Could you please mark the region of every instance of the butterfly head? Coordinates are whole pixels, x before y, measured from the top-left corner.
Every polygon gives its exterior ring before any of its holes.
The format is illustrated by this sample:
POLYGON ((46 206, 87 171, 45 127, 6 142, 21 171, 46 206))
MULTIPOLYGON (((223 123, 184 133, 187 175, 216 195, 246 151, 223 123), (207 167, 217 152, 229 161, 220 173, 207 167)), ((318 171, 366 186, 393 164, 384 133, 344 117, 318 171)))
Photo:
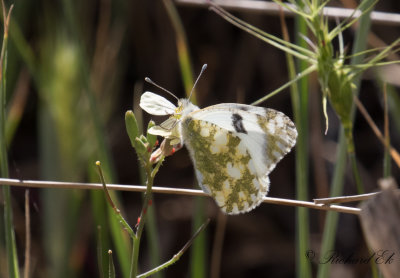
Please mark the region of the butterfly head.
MULTIPOLYGON (((182 145, 183 143, 180 128, 181 121, 190 113, 200 109, 192 103, 191 103, 189 99, 179 99, 171 92, 155 83, 150 79, 146 77, 145 81, 159 88, 174 97, 178 102, 176 106, 165 98, 151 92, 146 92, 142 94, 140 101, 140 107, 148 113, 152 115, 163 116, 169 116, 169 118, 159 125, 151 127, 148 131, 151 134, 164 137, 172 145, 182 145)), ((201 72, 197 78, 190 94, 191 95, 202 73, 206 69, 207 65, 203 65, 201 72)))
POLYGON ((200 109, 200 108, 192 103, 191 103, 189 99, 180 99, 178 102, 178 107, 176 110, 179 114, 179 119, 181 119, 188 115, 188 114, 192 112, 200 109))

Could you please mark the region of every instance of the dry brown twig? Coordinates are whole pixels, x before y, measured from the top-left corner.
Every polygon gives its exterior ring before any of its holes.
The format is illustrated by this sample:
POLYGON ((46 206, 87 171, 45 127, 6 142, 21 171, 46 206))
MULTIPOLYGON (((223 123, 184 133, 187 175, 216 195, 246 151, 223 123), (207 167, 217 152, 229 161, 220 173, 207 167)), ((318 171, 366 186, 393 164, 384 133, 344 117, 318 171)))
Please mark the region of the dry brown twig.
MULTIPOLYGON (((366 200, 370 199, 375 196, 382 193, 382 191, 377 191, 379 192, 375 192, 369 193, 356 195, 346 196, 333 197, 325 198, 314 199, 314 203, 327 205, 335 203, 357 202, 366 200)), ((397 184, 393 177, 388 177, 390 178, 383 178, 378 180, 378 184, 380 189, 384 190, 390 188, 391 188, 400 192, 398 188, 397 184)))
POLYGON ((381 132, 361 102, 359 100, 355 95, 354 100, 356 105, 360 112, 364 117, 379 140, 380 140, 384 147, 388 148, 390 152, 390 154, 392 158, 400 169, 400 154, 392 146, 388 145, 388 142, 382 134, 381 132))
MULTIPOLYGON (((103 189, 103 185, 99 183, 84 183, 66 182, 44 181, 24 180, 0 178, 0 185, 5 185, 38 188, 52 188, 75 189, 96 189, 101 190, 103 189)), ((269 197, 264 197, 264 203, 289 206, 301 207, 305 207, 314 209, 335 211, 344 213, 355 214, 359 214, 361 210, 358 208, 334 205, 318 204, 313 202, 269 197)), ((175 188, 152 186, 152 192, 156 193, 173 194, 191 196, 209 196, 201 190, 175 188)), ((146 186, 111 184, 107 184, 107 189, 113 190, 143 192, 146 190, 146 186)))
POLYGON ((381 192, 372 192, 374 193, 369 193, 357 195, 347 196, 331 197, 327 198, 323 198, 313 199, 314 203, 319 204, 329 205, 330 204, 337 203, 354 202, 361 201, 369 199, 374 196, 380 193, 381 192))

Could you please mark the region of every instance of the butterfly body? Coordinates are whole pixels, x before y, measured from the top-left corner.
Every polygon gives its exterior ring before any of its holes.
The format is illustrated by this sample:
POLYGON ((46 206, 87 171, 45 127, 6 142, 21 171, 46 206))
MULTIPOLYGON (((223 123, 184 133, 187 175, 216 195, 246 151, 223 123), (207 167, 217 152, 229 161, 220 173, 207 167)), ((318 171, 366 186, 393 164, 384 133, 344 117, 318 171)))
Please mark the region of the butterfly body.
POLYGON ((259 205, 269 190, 269 174, 284 155, 289 152, 296 142, 297 132, 293 122, 281 112, 266 108, 234 103, 224 103, 201 109, 194 105, 188 99, 181 99, 177 107, 160 96, 146 91, 142 96, 140 106, 150 114, 157 115, 164 113, 171 115, 164 123, 149 130, 150 133, 170 139, 172 144, 180 143, 186 145, 194 165, 196 176, 200 186, 205 192, 212 196, 222 211, 228 214, 237 214, 250 211, 259 205))

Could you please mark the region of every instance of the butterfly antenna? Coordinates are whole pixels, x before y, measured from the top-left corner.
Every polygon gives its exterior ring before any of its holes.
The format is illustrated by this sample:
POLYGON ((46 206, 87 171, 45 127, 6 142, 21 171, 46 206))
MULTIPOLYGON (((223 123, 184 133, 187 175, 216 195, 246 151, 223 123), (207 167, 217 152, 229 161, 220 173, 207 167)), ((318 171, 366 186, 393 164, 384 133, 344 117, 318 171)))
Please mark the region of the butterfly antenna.
POLYGON ((180 100, 173 94, 173 93, 157 84, 149 78, 147 77, 145 77, 145 81, 155 86, 164 91, 172 96, 178 101, 180 100))
POLYGON ((202 67, 202 68, 193 86, 188 99, 190 100, 190 99, 195 87, 196 87, 196 85, 198 82, 201 76, 207 67, 207 64, 204 64, 202 67))

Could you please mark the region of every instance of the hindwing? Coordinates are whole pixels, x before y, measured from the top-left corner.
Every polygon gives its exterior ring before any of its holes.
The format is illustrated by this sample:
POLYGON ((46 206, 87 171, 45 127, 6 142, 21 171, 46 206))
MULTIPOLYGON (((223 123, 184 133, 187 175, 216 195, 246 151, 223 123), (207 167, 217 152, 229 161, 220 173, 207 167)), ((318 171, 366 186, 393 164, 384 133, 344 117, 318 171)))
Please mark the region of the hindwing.
POLYGON ((184 142, 189 150, 200 186, 214 198, 223 211, 229 214, 236 214, 249 211, 261 203, 269 188, 269 180, 268 175, 279 161, 295 144, 297 133, 293 123, 283 113, 270 109, 246 105, 234 104, 221 104, 192 112, 181 121, 181 134, 184 142))

